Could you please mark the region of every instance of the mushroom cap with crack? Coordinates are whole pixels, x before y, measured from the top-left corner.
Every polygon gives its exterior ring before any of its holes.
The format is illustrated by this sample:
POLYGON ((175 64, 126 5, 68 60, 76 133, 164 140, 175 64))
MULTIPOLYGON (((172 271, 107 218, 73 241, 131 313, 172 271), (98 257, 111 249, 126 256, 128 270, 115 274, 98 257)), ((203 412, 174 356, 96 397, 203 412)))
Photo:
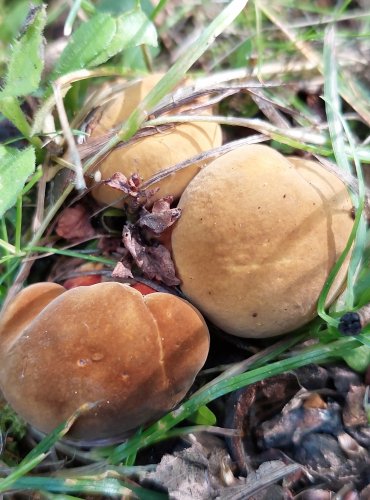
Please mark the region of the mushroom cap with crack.
POLYGON ((11 406, 28 422, 41 432, 49 432, 85 403, 95 403, 94 407, 79 417, 67 437, 89 442, 117 438, 157 418, 174 407, 186 394, 207 357, 209 346, 208 329, 201 314, 186 301, 170 294, 155 293, 145 296, 126 285, 110 281, 86 287, 79 287, 66 291, 62 286, 51 283, 42 283, 26 287, 4 312, 0 324, 0 387, 11 406))
MULTIPOLYGON (((207 150, 220 146, 222 142, 221 128, 217 123, 193 122, 174 126, 170 126, 165 130, 153 130, 154 134, 140 139, 126 145, 120 145, 108 154, 97 167, 102 175, 102 180, 110 179, 115 172, 122 172, 127 178, 136 172, 143 180, 147 180, 157 173, 165 169, 207 150)), ((106 134, 129 117, 148 93, 162 78, 163 74, 153 74, 133 84, 120 92, 99 109, 97 117, 92 125, 90 137, 87 141, 87 145, 106 134)), ((207 161, 195 163, 164 178, 153 185, 150 189, 159 189, 150 200, 150 204, 160 198, 171 195, 178 199, 188 183, 207 161)), ((118 201, 122 196, 122 192, 100 183, 92 191, 92 196, 101 204, 114 204, 119 207, 123 205, 118 201)), ((208 110, 199 112, 205 114, 211 114, 208 110)))
MULTIPOLYGON (((172 252, 178 276, 182 282, 181 288, 187 298, 207 317, 226 332, 243 337, 270 337, 291 331, 307 323, 315 317, 318 298, 331 269, 344 249, 353 226, 351 214, 352 204, 345 185, 333 174, 316 162, 294 158, 286 158, 268 146, 252 145, 238 148, 222 156, 208 165, 193 179, 178 202, 183 214, 172 231, 172 252)), ((332 288, 328 302, 332 301, 342 287, 348 261, 342 267, 332 288)))

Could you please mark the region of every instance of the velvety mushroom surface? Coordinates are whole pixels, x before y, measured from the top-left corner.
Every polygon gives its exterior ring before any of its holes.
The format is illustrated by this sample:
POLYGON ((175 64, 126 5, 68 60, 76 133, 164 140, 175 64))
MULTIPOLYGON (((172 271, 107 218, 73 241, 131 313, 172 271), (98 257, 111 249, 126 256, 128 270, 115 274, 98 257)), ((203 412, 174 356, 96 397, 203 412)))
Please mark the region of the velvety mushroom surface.
MULTIPOLYGON (((174 259, 183 292, 210 320, 227 332, 244 337, 268 337, 288 332, 305 324, 315 317, 318 297, 331 269, 346 245, 353 223, 351 215, 352 204, 344 184, 334 175, 315 162, 293 157, 288 159, 268 146, 252 145, 238 148, 213 161, 194 178, 184 192, 178 205, 183 212, 172 233, 172 247, 174 259)), ((330 301, 336 296, 343 282, 346 270, 345 265, 332 289, 330 301)))
POLYGON ((200 313, 187 302, 170 294, 154 293, 144 297, 140 292, 122 284, 111 282, 67 290, 57 284, 45 283, 33 285, 23 290, 3 314, 0 326, 0 387, 9 403, 24 419, 43 432, 49 432, 66 419, 84 403, 97 403, 93 408, 81 416, 73 426, 68 436, 75 439, 96 441, 120 436, 156 418, 173 408, 185 395, 206 359, 209 346, 208 329, 200 313))
MULTIPOLYGON (((127 177, 135 173, 145 180, 149 179, 154 174, 200 153, 221 145, 222 141, 221 128, 217 123, 194 122, 179 125, 146 137, 127 145, 122 145, 112 151, 98 166, 104 180, 109 178, 116 172, 121 172, 127 177)), ((161 78, 162 74, 153 74, 129 86, 104 105, 102 107, 92 126, 91 135, 87 144, 109 132, 116 126, 129 117, 143 99, 161 78)), ((158 192, 154 195, 151 201, 170 195, 178 198, 192 178, 196 175, 202 165, 198 163, 181 170, 153 185, 153 189, 159 188, 158 192)), ((123 195, 118 191, 105 185, 99 185, 92 190, 93 197, 102 204, 109 204, 117 201, 123 195)), ((210 110, 201 112, 208 115, 210 110)), ((115 206, 122 206, 118 201, 115 206)))

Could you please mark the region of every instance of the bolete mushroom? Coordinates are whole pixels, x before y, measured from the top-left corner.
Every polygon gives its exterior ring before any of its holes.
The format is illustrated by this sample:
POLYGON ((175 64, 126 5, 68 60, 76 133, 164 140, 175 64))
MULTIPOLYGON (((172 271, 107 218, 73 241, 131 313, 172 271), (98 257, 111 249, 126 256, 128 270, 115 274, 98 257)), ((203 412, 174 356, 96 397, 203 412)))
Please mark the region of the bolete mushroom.
MULTIPOLYGON (((293 157, 286 158, 268 146, 250 145, 238 148, 218 158, 202 170, 188 185, 179 202, 182 214, 172 233, 172 250, 178 276, 182 282, 181 288, 185 295, 210 320, 228 333, 243 337, 270 337, 291 331, 305 324, 315 317, 318 298, 330 271, 346 244, 353 225, 351 214, 352 204, 345 186, 338 178, 316 162, 293 157)), ((347 270, 344 264, 331 291, 329 302, 333 300, 342 285, 347 270)))
POLYGON ((3 313, 0 325, 0 387, 11 406, 28 422, 40 431, 49 432, 66 419, 84 403, 97 403, 94 407, 78 419, 68 434, 71 439, 97 442, 111 438, 117 438, 169 411, 185 396, 208 354, 209 336, 207 327, 201 314, 189 303, 171 294, 154 293, 144 296, 137 290, 116 282, 108 282, 85 287, 78 287, 67 291, 60 285, 49 283, 31 285, 23 290, 3 313))
MULTIPOLYGON (((130 144, 118 146, 98 165, 103 180, 109 179, 115 172, 122 172, 127 178, 136 172, 142 179, 147 180, 156 173, 202 152, 221 145, 222 140, 221 129, 217 123, 195 122, 179 125, 143 138, 130 144)), ((99 115, 94 121, 87 145, 107 133, 130 116, 137 106, 161 78, 162 74, 154 74, 130 85, 98 110, 99 115)), ((194 164, 167 177, 151 187, 160 189, 149 201, 153 202, 160 198, 171 195, 178 199, 186 186, 205 162, 194 164)), ((115 202, 115 206, 123 206, 118 200, 122 197, 122 193, 101 183, 92 190, 92 196, 102 204, 109 204, 115 202)), ((203 113, 209 114, 210 110, 203 113)))

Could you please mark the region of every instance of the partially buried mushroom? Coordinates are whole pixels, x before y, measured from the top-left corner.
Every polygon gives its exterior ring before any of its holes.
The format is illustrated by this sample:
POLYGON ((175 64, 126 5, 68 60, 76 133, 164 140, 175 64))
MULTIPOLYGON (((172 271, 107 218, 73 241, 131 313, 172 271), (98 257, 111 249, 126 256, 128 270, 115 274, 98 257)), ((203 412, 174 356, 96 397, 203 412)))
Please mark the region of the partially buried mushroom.
MULTIPOLYGON (((331 269, 344 249, 353 226, 351 214, 352 204, 345 185, 318 163, 294 157, 286 158, 272 148, 262 145, 251 145, 238 148, 222 156, 208 165, 188 185, 179 202, 182 214, 172 233, 172 251, 182 290, 189 300, 207 317, 226 332, 243 337, 270 337, 291 331, 307 323, 315 317, 318 298, 331 269)), ((332 288, 328 302, 332 302, 342 286, 347 268, 348 258, 332 288)))
POLYGON ((51 283, 40 283, 26 287, 3 313, 0 326, 0 387, 11 406, 28 422, 40 431, 49 432, 66 419, 84 403, 95 403, 94 407, 78 419, 68 434, 71 439, 97 442, 119 437, 171 410, 186 394, 207 357, 209 345, 208 329, 200 313, 186 301, 170 294, 154 293, 144 296, 138 291, 116 282, 110 282, 65 290, 62 286, 51 283))
MULTIPOLYGON (((165 169, 200 153, 221 145, 222 140, 221 129, 217 123, 197 122, 191 122, 169 127, 165 130, 152 130, 153 134, 128 144, 121 144, 111 152, 97 167, 101 173, 102 180, 109 179, 115 172, 121 172, 128 178, 133 174, 138 174, 142 179, 147 180, 155 174, 165 169)), ((98 110, 91 124, 91 135, 87 142, 87 146, 111 131, 118 125, 128 118, 147 94, 162 78, 163 74, 153 74, 129 85, 122 91, 116 94, 98 110)), ((153 185, 153 189, 159 188, 150 201, 170 195, 178 198, 192 178, 197 174, 204 162, 198 162, 167 177, 153 185)), ((121 192, 103 184, 96 185, 92 191, 92 196, 102 204, 115 203, 115 206, 123 206, 119 200, 122 196, 121 192)), ((211 114, 208 109, 202 114, 211 114)))

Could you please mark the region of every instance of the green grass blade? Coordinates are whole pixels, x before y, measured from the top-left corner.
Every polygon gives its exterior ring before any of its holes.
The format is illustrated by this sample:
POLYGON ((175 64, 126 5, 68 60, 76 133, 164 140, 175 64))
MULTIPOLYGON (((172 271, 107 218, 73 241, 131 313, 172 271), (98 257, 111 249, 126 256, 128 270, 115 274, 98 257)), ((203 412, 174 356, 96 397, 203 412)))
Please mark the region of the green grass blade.
POLYGON ((169 497, 165 494, 147 490, 143 488, 134 486, 123 481, 113 478, 103 478, 99 477, 83 478, 60 478, 43 476, 39 477, 23 477, 16 480, 12 485, 11 489, 14 490, 30 491, 45 490, 54 493, 62 493, 63 495, 71 493, 78 493, 86 495, 102 495, 106 497, 128 498, 132 491, 140 500, 165 500, 169 497))
POLYGON ((81 0, 74 0, 71 8, 69 12, 66 20, 64 26, 63 32, 64 36, 69 36, 72 32, 73 25, 75 21, 77 14, 81 4, 81 0))
POLYGON ((15 249, 16 253, 19 253, 21 249, 22 226, 22 208, 23 204, 22 195, 19 195, 17 199, 16 206, 16 216, 15 237, 15 249))
POLYGON ((338 82, 336 58, 335 45, 335 31, 332 25, 328 30, 325 39, 323 56, 324 64, 324 92, 326 107, 326 112, 328 123, 329 131, 337 164, 346 172, 350 172, 351 168, 345 153, 344 140, 344 132, 341 124, 337 117, 341 115, 341 110, 340 97, 338 91, 338 82))
MULTIPOLYGON (((313 363, 321 363, 329 361, 341 356, 362 344, 353 338, 344 338, 325 345, 320 344, 307 349, 299 354, 283 360, 274 362, 247 372, 221 381, 207 390, 201 391, 194 395, 187 401, 142 432, 142 435, 136 435, 124 443, 115 448, 108 459, 114 464, 119 463, 127 457, 139 449, 153 444, 165 438, 168 431, 192 414, 201 406, 207 404, 215 399, 253 383, 313 363)), ((370 333, 365 337, 370 339, 370 333)))
POLYGON ((115 267, 116 261, 102 257, 95 256, 82 253, 77 251, 67 250, 60 249, 51 247, 29 246, 24 250, 32 253, 41 253, 54 254, 77 258, 93 262, 101 263, 110 266, 115 267))
POLYGON ((0 492, 6 491, 13 487, 14 483, 30 471, 44 459, 52 446, 62 437, 66 434, 79 415, 84 411, 92 407, 89 405, 83 405, 80 409, 75 412, 67 421, 61 424, 50 434, 40 441, 8 477, 0 480, 0 492))
POLYGON ((329 132, 332 139, 333 149, 337 164, 345 171, 350 171, 350 166, 346 155, 345 144, 345 138, 347 136, 354 159, 359 183, 359 196, 355 198, 355 202, 357 209, 354 224, 349 239, 343 252, 335 265, 331 271, 320 295, 318 303, 318 314, 326 321, 333 326, 337 328, 338 320, 331 317, 325 311, 325 305, 328 294, 333 283, 341 267, 354 244, 355 246, 350 267, 347 299, 346 302, 347 308, 353 307, 354 295, 353 291, 354 277, 360 263, 365 244, 365 222, 362 215, 365 202, 364 182, 360 165, 356 152, 356 148, 350 131, 342 115, 341 110, 337 76, 337 70, 334 47, 335 43, 333 27, 327 31, 324 48, 324 98, 328 120, 329 132))

